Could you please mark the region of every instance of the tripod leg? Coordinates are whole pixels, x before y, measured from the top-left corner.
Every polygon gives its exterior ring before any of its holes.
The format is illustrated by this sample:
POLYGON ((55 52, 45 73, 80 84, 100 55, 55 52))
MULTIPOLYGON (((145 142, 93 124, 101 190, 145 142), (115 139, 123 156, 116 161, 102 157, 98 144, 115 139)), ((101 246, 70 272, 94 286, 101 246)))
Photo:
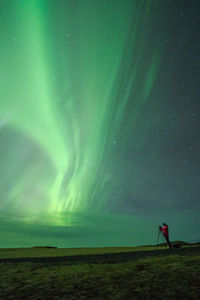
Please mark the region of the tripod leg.
POLYGON ((157 245, 158 248, 159 239, 160 235, 160 230, 158 230, 157 245))
POLYGON ((163 231, 161 235, 162 235, 162 239, 163 245, 166 249, 165 240, 165 236, 163 235, 163 231))

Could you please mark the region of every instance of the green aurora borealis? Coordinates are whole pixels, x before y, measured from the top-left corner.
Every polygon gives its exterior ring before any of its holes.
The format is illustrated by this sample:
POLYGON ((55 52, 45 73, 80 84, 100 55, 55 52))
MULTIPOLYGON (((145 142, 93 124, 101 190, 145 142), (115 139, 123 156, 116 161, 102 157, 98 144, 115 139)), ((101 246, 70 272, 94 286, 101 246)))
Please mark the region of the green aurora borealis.
MULTIPOLYGON (((9 1, 3 0, 0 5, 0 33, 1 37, 0 52, 1 69, 0 90, 0 158, 1 166, 0 199, 2 247, 25 246, 45 243, 54 244, 63 247, 84 246, 131 245, 142 243, 154 243, 158 222, 171 222, 177 231, 174 237, 191 240, 198 238, 195 234, 191 236, 188 228, 184 226, 184 234, 177 228, 181 228, 185 218, 195 224, 196 199, 190 209, 181 200, 180 187, 175 186, 169 191, 170 182, 165 179, 175 176, 173 168, 169 168, 169 160, 162 161, 163 150, 168 144, 168 133, 159 137, 159 129, 166 125, 175 132, 183 118, 183 114, 175 120, 170 112, 167 118, 163 115, 167 100, 173 93, 174 89, 164 89, 168 76, 166 57, 166 47, 163 42, 170 33, 168 26, 162 19, 164 14, 169 18, 173 4, 161 4, 157 1, 121 0, 60 0, 56 1, 38 0, 19 0, 9 1), (168 203, 169 194, 173 194, 168 203)), ((189 174, 182 175, 186 168, 187 158, 183 157, 182 164, 177 167, 176 180, 184 182, 189 174)), ((181 152, 175 153, 172 148, 170 155, 175 159, 181 152)), ((171 167, 175 164, 173 159, 171 167)), ((173 136, 175 143, 177 138, 173 136)))

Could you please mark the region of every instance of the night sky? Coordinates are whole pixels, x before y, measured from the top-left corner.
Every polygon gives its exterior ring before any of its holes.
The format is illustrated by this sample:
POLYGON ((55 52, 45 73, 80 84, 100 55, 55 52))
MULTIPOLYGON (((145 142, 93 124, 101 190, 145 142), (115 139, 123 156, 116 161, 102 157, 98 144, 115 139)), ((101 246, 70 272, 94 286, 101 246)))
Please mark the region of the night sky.
POLYGON ((2 0, 0 4, 0 247, 14 247, 44 245, 64 247, 131 246, 157 243, 158 226, 164 222, 169 224, 171 240, 200 241, 200 0, 11 0, 2 0))

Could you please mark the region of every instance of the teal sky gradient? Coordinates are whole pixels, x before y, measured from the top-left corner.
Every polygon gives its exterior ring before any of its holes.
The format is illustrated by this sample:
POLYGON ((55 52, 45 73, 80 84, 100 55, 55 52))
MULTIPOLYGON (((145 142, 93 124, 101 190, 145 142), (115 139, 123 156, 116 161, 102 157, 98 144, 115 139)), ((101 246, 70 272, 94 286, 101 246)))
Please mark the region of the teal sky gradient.
MULTIPOLYGON (((42 242, 63 246, 96 246, 129 245, 143 243, 154 243, 158 222, 171 222, 175 228, 181 227, 181 222, 189 212, 184 204, 182 210, 176 213, 181 205, 180 196, 176 187, 166 191, 166 177, 172 170, 166 175, 164 169, 167 163, 156 159, 161 157, 169 137, 158 137, 158 129, 171 120, 162 115, 166 100, 163 87, 159 85, 160 76, 165 83, 167 63, 163 60, 166 54, 165 37, 169 32, 167 25, 159 19, 163 13, 169 14, 171 7, 158 5, 158 1, 117 0, 69 0, 63 1, 15 0, 11 2, 3 1, 0 5, 0 34, 1 38, 0 49, 1 72, 0 85, 0 160, 1 164, 0 203, 3 242, 2 246, 29 245, 42 242), (153 215, 153 207, 157 207, 153 215)), ((186 229, 183 239, 195 239, 196 235, 190 236, 186 229)), ((184 162, 180 168, 186 167, 184 162)))

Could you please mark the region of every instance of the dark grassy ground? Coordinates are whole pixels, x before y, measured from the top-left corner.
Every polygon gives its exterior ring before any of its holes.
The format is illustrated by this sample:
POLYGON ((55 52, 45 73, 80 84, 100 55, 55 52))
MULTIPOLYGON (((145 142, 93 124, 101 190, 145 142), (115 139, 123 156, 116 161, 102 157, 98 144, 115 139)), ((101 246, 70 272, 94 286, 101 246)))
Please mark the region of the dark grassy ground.
MULTIPOLYGON (((59 256, 50 257, 48 250, 46 253, 49 257, 44 257, 34 258, 31 248, 29 257, 24 258, 18 255, 18 258, 7 253, 7 259, 1 259, 0 264, 0 299, 98 299, 196 299, 200 300, 200 247, 189 247, 180 249, 148 250, 129 251, 119 253, 120 248, 104 249, 90 251, 88 256, 86 248, 84 254, 80 256, 80 251, 76 250, 77 255, 71 255, 71 252, 67 249, 69 256, 63 256, 64 249, 47 249, 50 250, 62 250, 59 256), (105 252, 111 252, 109 255, 105 252), (9 256, 14 259, 8 259, 9 256)), ((42 249, 43 257, 45 249, 42 249)))

